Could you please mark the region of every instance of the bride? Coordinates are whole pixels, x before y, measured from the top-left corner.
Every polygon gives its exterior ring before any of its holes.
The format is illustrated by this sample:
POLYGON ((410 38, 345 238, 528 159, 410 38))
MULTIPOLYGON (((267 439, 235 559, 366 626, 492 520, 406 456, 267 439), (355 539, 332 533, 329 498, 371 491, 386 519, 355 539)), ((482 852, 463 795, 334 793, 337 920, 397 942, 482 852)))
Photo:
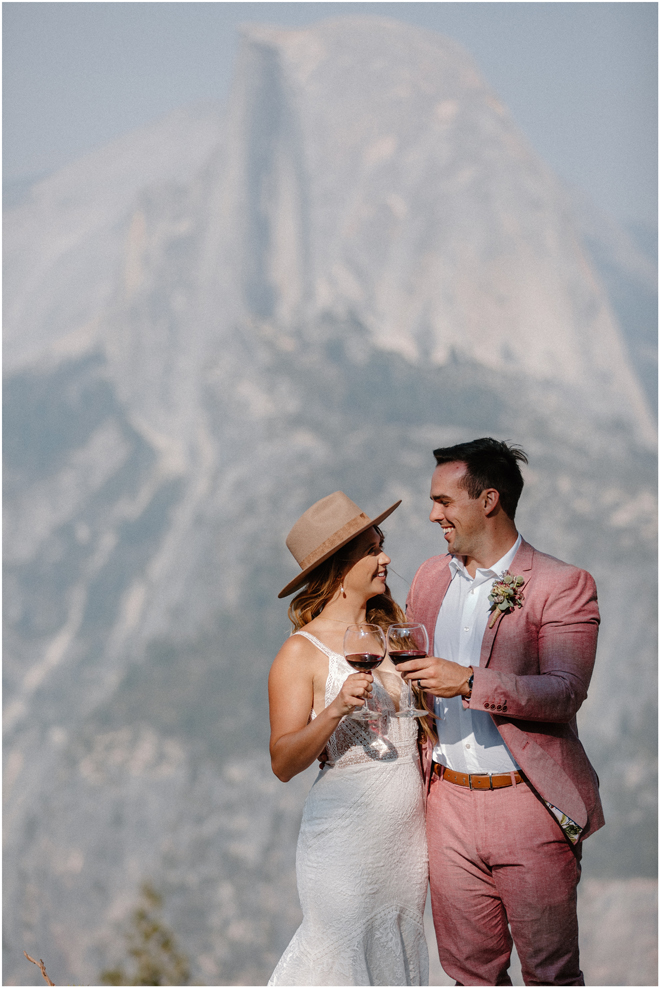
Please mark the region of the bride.
POLYGON ((406 619, 386 586, 388 559, 378 524, 398 507, 399 501, 371 521, 343 492, 336 492, 309 507, 292 528, 286 543, 303 571, 279 593, 280 598, 303 586, 288 608, 294 631, 274 660, 269 679, 271 730, 270 754, 274 773, 285 782, 314 763, 323 752, 325 760, 305 803, 297 848, 296 869, 303 921, 277 965, 268 985, 428 985, 428 956, 422 921, 427 889, 427 856, 422 785, 417 748, 417 719, 394 717, 401 701, 403 681, 387 656, 376 674, 354 673, 343 656, 343 638, 348 625, 364 622, 387 626, 406 619), (371 694, 384 714, 372 723, 345 718, 371 694))

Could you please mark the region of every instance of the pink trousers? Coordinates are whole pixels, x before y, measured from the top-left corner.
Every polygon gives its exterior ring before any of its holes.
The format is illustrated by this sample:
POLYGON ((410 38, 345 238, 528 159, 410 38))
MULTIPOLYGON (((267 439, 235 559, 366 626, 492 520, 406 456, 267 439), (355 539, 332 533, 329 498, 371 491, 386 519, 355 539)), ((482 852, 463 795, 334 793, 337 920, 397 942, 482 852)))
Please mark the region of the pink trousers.
POLYGON ((433 777, 427 807, 427 820, 432 908, 441 964, 446 973, 460 985, 511 985, 508 973, 513 936, 526 985, 585 985, 579 961, 576 903, 580 869, 579 856, 564 837, 558 823, 525 783, 496 790, 475 791, 433 777))

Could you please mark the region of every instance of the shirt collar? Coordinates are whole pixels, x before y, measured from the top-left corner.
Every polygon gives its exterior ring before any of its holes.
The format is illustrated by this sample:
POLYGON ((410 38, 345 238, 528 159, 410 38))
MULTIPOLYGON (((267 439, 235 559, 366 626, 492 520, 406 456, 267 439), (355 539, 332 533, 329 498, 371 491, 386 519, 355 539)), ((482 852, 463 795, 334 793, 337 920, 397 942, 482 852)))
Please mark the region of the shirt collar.
MULTIPOLYGON (((520 546, 523 537, 519 534, 514 544, 503 556, 488 569, 482 569, 478 568, 474 578, 475 582, 481 583, 487 580, 498 578, 507 571, 513 560, 520 546)), ((449 566, 452 573, 452 579, 458 572, 471 581, 473 579, 467 571, 461 558, 457 556, 452 556, 449 563, 449 566)))

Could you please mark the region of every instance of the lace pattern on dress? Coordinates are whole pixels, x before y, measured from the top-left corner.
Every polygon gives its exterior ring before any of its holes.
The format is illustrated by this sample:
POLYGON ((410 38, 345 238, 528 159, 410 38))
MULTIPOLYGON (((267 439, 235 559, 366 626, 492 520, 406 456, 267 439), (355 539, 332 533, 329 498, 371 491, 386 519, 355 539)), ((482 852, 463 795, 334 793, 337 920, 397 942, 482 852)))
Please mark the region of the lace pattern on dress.
MULTIPOLYGON (((327 742, 328 766, 338 766, 377 761, 392 761, 405 756, 418 757, 417 741, 418 725, 416 718, 398 718, 394 716, 396 710, 393 699, 375 676, 372 694, 385 714, 374 724, 375 730, 362 722, 344 717, 327 742)), ((325 707, 329 705, 339 693, 345 680, 354 671, 343 656, 333 651, 308 632, 298 630, 297 634, 306 638, 327 656, 329 663, 325 692, 325 707)), ((401 697, 405 696, 405 684, 401 682, 401 697)))

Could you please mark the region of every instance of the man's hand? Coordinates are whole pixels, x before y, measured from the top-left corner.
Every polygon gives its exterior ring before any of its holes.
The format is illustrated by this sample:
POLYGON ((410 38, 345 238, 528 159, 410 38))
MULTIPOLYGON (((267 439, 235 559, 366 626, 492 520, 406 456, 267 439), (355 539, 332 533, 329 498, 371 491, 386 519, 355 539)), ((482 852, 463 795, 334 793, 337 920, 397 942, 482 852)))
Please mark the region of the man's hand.
POLYGON ((447 698, 459 695, 465 695, 469 693, 468 681, 473 672, 472 667, 465 667, 454 662, 433 656, 429 656, 425 658, 416 659, 401 663, 396 667, 406 680, 417 681, 422 689, 437 696, 447 698))

